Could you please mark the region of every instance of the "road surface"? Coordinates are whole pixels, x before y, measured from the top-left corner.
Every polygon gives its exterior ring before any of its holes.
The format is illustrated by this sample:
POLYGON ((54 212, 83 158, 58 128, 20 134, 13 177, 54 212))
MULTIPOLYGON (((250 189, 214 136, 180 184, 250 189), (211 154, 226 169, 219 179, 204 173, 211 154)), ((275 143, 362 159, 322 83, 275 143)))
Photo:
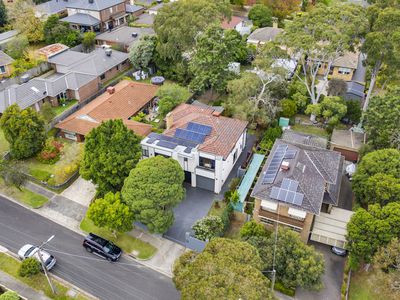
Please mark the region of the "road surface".
POLYGON ((171 279, 136 262, 123 257, 117 263, 111 263, 87 252, 82 246, 83 236, 67 229, 27 209, 0 196, 0 244, 16 254, 21 245, 29 243, 37 245, 46 240, 54 233, 55 237, 45 248, 57 258, 57 264, 51 272, 101 299, 120 300, 170 300, 179 299, 179 295, 173 284, 171 279))

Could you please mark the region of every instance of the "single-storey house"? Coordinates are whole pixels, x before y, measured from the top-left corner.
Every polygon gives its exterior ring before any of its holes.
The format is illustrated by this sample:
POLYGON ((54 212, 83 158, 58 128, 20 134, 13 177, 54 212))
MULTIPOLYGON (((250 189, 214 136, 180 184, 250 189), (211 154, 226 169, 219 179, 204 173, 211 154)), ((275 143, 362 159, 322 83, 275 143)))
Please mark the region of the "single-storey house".
POLYGON ((14 59, 2 51, 0 49, 0 79, 5 78, 10 76, 12 72, 12 64, 14 60, 14 59))
POLYGON ((185 173, 185 181, 193 186, 220 193, 223 185, 226 181, 233 167, 246 145, 247 133, 247 122, 236 119, 221 116, 219 111, 215 111, 213 108, 186 104, 181 104, 166 116, 166 129, 162 134, 152 133, 141 141, 142 151, 143 158, 153 157, 159 155, 172 158, 178 161, 185 173))
POLYGON ((137 17, 145 12, 145 7, 139 5, 129 4, 131 3, 126 3, 126 12, 133 16, 137 17))
POLYGON ((263 45, 268 42, 273 41, 276 37, 276 36, 282 32, 284 31, 280 27, 279 29, 275 23, 273 27, 267 27, 259 28, 254 31, 249 35, 247 39, 247 43, 258 45, 263 45))
MULTIPOLYGON (((331 79, 333 78, 337 79, 341 79, 345 81, 349 81, 352 80, 354 73, 358 66, 359 58, 359 53, 356 53, 348 51, 341 56, 334 60, 331 66, 328 77, 331 79)), ((320 68, 319 66, 318 74, 322 76, 326 73, 327 63, 321 63, 320 68)))
POLYGON ((130 119, 138 113, 153 105, 152 101, 155 99, 157 91, 159 87, 155 85, 135 82, 127 80, 123 80, 113 87, 107 88, 107 91, 62 121, 58 123, 55 127, 61 130, 60 135, 65 138, 77 141, 83 141, 85 136, 94 128, 100 125, 104 121, 112 119, 122 119, 126 126, 140 136, 146 136, 151 132, 152 126, 148 124, 138 122, 130 119))
POLYGON ((111 31, 105 32, 100 34, 96 36, 96 44, 100 46, 104 45, 113 46, 119 46, 119 50, 120 49, 128 52, 128 48, 140 40, 143 36, 148 35, 154 35, 155 33, 152 28, 143 28, 137 27, 121 26, 111 31))
POLYGON ((366 140, 366 134, 364 133, 353 131, 352 129, 348 130, 342 130, 334 129, 332 135, 330 145, 330 149, 339 152, 344 156, 347 161, 358 161, 359 157, 359 149, 365 144, 366 140))
POLYGON ((230 20, 224 19, 221 25, 222 29, 234 29, 240 33, 241 35, 250 34, 252 26, 253 26, 252 21, 249 20, 245 18, 237 16, 232 16, 230 20))
POLYGON ((51 0, 46 2, 38 4, 35 7, 35 16, 42 19, 46 19, 50 16, 56 14, 57 14, 61 17, 63 17, 67 16, 68 12, 67 11, 67 6, 69 5, 68 0, 51 0))

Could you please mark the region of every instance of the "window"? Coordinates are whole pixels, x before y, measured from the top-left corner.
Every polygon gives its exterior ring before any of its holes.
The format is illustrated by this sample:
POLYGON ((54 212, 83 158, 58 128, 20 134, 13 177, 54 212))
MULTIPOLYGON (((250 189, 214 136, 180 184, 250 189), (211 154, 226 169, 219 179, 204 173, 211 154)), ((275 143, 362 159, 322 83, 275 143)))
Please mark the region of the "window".
POLYGON ((116 67, 117 72, 120 68, 120 66, 118 64, 116 67))
POLYGON ((149 157, 149 150, 147 149, 142 149, 142 156, 145 157, 149 157))
POLYGON ((260 217, 260 222, 266 224, 270 225, 274 225, 275 222, 273 222, 275 221, 264 217, 260 217))
POLYGON ((347 68, 339 68, 338 71, 339 74, 345 74, 347 75, 351 73, 351 69, 347 68))
POLYGON ((215 160, 210 159, 202 157, 199 157, 199 166, 207 169, 215 170, 215 160))
POLYGON ((0 72, 1 74, 6 73, 5 66, 0 66, 0 72))
POLYGON ((289 228, 294 231, 300 233, 302 229, 298 228, 299 227, 290 226, 288 225, 289 228))
POLYGON ((235 162, 237 158, 238 150, 236 150, 233 157, 233 162, 235 162))
POLYGON ((100 75, 100 79, 103 80, 105 79, 105 73, 104 73, 100 75))

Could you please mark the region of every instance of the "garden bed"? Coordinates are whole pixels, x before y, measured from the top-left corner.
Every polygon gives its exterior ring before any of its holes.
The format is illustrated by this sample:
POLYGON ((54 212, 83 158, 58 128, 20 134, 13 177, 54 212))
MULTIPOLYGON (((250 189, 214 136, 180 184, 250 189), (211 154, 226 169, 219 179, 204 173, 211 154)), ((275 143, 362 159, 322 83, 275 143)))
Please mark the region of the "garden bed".
POLYGON ((94 225, 92 221, 86 217, 85 217, 80 224, 80 228, 84 231, 88 233, 94 233, 102 237, 111 241, 121 248, 125 252, 129 254, 136 252, 139 254, 135 255, 138 259, 145 260, 150 259, 156 253, 157 249, 153 246, 147 243, 135 238, 127 233, 117 233, 117 238, 108 230, 104 228, 100 228, 94 225))
POLYGON ((76 297, 72 298, 67 295, 68 287, 53 279, 51 280, 55 286, 57 291, 57 295, 53 295, 50 287, 43 273, 40 273, 31 277, 19 277, 18 272, 21 262, 8 255, 4 253, 0 253, 0 269, 11 276, 24 283, 36 290, 41 291, 48 297, 52 299, 59 300, 73 300, 71 299, 80 300, 88 299, 88 298, 79 293, 76 297))

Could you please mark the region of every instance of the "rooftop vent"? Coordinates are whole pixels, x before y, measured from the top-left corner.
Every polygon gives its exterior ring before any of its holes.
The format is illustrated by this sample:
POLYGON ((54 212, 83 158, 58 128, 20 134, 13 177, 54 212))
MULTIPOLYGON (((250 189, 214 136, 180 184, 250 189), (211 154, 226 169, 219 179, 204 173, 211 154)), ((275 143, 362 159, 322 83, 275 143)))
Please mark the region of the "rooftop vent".
POLYGON ((107 56, 111 56, 112 52, 112 49, 108 48, 104 50, 106 51, 105 52, 107 56))
POLYGON ((134 32, 130 35, 134 38, 138 37, 138 33, 136 32, 134 32))

